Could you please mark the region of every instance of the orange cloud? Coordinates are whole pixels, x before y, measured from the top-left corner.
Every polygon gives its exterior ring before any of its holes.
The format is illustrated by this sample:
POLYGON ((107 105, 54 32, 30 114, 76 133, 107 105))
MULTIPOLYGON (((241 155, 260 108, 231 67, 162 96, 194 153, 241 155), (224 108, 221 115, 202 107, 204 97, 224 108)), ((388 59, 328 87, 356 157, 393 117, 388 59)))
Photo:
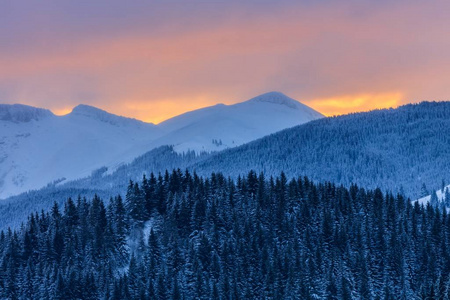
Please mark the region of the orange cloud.
POLYGON ((306 103, 325 114, 330 115, 400 105, 405 98, 412 101, 427 99, 447 99, 450 94, 449 76, 450 42, 446 29, 450 23, 445 11, 450 5, 448 1, 440 7, 415 1, 406 5, 402 2, 387 9, 388 3, 375 4, 361 3, 291 6, 274 10, 267 8, 260 13, 251 6, 248 11, 238 8, 234 14, 227 14, 218 21, 201 14, 189 16, 199 26, 186 26, 176 18, 164 25, 170 29, 154 32, 154 27, 130 23, 130 27, 124 30, 97 32, 93 25, 88 33, 54 39, 49 31, 41 31, 34 41, 41 40, 36 46, 31 42, 17 51, 4 50, 9 47, 0 47, 0 100, 50 108, 58 114, 64 114, 80 103, 92 105, 114 113, 147 121, 158 122, 180 113, 221 102, 229 104, 244 100, 270 90, 278 90, 306 103), (384 91, 403 91, 398 93, 384 91))
POLYGON ((402 103, 403 97, 403 93, 384 93, 380 94, 373 94, 351 95, 322 99, 316 99, 304 102, 313 108, 319 111, 323 114, 327 116, 340 115, 355 112, 367 111, 377 109, 398 107, 402 103))
POLYGON ((244 55, 260 53, 266 53, 281 54, 292 46, 285 43, 294 37, 299 40, 307 35, 311 35, 311 28, 306 29, 302 20, 292 19, 286 19, 273 24, 256 20, 232 24, 190 32, 181 32, 175 35, 161 36, 149 36, 144 33, 129 34, 84 40, 74 43, 63 44, 49 52, 41 51, 16 55, 0 56, 0 78, 11 78, 55 71, 69 70, 100 71, 111 66, 136 63, 147 66, 178 63, 183 65, 190 62, 200 61, 207 61, 227 56, 244 55))

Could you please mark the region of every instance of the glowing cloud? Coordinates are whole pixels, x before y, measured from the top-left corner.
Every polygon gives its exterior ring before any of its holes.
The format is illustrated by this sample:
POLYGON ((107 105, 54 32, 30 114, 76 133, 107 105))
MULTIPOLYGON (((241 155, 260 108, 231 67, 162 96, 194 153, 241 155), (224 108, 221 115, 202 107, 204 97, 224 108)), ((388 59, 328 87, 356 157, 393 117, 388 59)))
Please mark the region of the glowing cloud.
POLYGON ((377 94, 373 95, 369 94, 355 95, 350 95, 324 99, 316 99, 311 101, 307 101, 308 105, 328 116, 339 115, 354 112, 359 112, 385 108, 397 108, 402 102, 404 96, 400 93, 387 93, 383 94, 377 94))
POLYGON ((182 112, 218 103, 232 104, 271 90, 280 91, 307 104, 328 115, 400 105, 406 101, 450 99, 450 67, 450 38, 448 34, 450 1, 436 0, 431 4, 420 0, 400 1, 248 1, 167 1, 136 1, 132 3, 116 0, 97 0, 93 6, 84 1, 9 1, 7 9, 0 10, 0 103, 22 103, 51 109, 58 114, 64 114, 79 103, 92 105, 114 113, 157 123, 182 112))

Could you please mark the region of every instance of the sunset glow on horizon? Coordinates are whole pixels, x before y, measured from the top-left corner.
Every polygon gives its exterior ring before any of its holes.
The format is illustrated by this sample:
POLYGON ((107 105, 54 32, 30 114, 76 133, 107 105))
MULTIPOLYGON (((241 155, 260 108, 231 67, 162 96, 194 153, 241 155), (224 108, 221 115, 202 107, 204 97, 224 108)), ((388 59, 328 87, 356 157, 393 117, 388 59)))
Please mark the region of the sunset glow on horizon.
MULTIPOLYGON (((117 105, 113 107, 97 107, 112 113, 127 117, 131 117, 145 122, 157 124, 176 116, 187 112, 217 104, 219 104, 219 102, 213 104, 209 103, 207 98, 198 98, 193 101, 188 101, 185 99, 165 99, 148 103, 144 101, 123 101, 121 105, 117 105), (179 105, 184 103, 189 104, 185 106, 179 105)), ((333 98, 299 101, 305 104, 327 116, 334 116, 357 112, 363 112, 376 109, 389 108, 395 108, 401 105, 403 97, 401 93, 388 93, 377 95, 350 95, 333 98)), ((52 109, 54 115, 63 116, 71 113, 73 106, 64 108, 52 109)), ((232 105, 249 99, 241 99, 241 101, 234 101, 227 103, 220 102, 222 104, 232 105)))
POLYGON ((401 93, 385 93, 387 94, 369 95, 371 94, 341 96, 341 97, 322 99, 318 99, 307 102, 308 105, 327 116, 332 116, 346 114, 354 112, 361 112, 386 108, 396 108, 402 104, 403 97, 401 93))
POLYGON ((433 5, 420 1, 380 1, 376 3, 355 1, 332 2, 288 1, 243 2, 239 1, 218 2, 214 1, 190 2, 173 1, 169 3, 154 1, 134 1, 130 3, 101 0, 96 3, 46 0, 38 3, 27 1, 28 9, 24 11, 21 3, 9 1, 0 12, 0 103, 19 103, 51 109, 57 115, 68 114, 77 104, 88 104, 116 114, 156 123, 185 112, 219 103, 235 104, 272 90, 279 91, 327 115, 343 114, 381 108, 395 107, 407 103, 425 100, 449 100, 449 86, 450 38, 447 33, 450 23, 445 13, 450 7, 449 1, 433 1, 433 5))

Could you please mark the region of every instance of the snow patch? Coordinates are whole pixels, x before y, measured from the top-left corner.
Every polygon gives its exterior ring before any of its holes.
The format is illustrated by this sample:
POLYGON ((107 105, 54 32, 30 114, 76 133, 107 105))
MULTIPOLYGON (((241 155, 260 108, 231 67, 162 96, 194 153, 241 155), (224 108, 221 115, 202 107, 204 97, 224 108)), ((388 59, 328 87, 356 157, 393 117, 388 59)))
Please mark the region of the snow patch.
MULTIPOLYGON (((450 192, 450 185, 446 185, 443 190, 441 189, 435 191, 437 196, 438 201, 441 202, 445 200, 445 195, 447 188, 450 192)), ((421 205, 427 205, 431 200, 431 195, 430 195, 423 197, 416 200, 412 201, 412 203, 417 202, 421 205)))

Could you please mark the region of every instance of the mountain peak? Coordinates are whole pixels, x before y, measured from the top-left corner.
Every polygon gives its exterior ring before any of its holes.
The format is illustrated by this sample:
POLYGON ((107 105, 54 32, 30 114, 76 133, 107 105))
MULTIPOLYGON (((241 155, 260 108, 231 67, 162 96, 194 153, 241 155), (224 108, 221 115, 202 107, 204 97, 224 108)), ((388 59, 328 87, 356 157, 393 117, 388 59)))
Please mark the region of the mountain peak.
POLYGON ((97 108, 96 107, 84 104, 80 104, 73 108, 73 109, 71 113, 72 114, 90 116, 95 116, 109 114, 109 113, 101 109, 97 108))
POLYGON ((271 92, 265 93, 249 100, 247 101, 254 103, 259 102, 263 102, 276 104, 283 105, 287 106, 293 109, 298 109, 300 106, 302 104, 280 92, 273 91, 271 92))
MULTIPOLYGON (((81 116, 88 117, 93 119, 114 125, 123 125, 131 123, 141 125, 146 123, 142 121, 132 118, 125 117, 113 114, 106 111, 93 106, 82 104, 75 106, 72 111, 69 115, 74 116, 81 116)), ((154 124, 148 123, 152 125, 154 124)))
POLYGON ((23 123, 28 122, 32 120, 37 120, 45 118, 53 115, 53 113, 49 110, 21 104, 0 104, 0 120, 5 121, 9 121, 19 123, 23 123))

